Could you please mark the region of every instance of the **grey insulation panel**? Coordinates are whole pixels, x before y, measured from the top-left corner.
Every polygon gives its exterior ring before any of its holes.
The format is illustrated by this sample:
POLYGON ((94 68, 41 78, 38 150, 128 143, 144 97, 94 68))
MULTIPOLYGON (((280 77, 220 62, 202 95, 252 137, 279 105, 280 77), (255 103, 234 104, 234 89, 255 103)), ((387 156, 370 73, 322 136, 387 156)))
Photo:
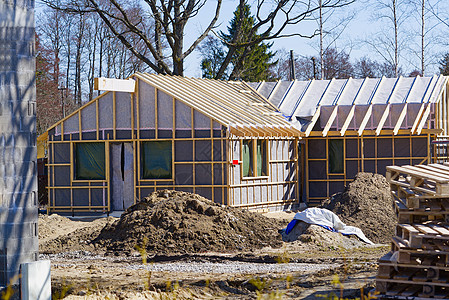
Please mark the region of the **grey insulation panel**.
POLYGON ((107 190, 105 189, 91 189, 91 205, 94 206, 105 206, 106 204, 106 196, 107 190))
POLYGON ((189 162, 193 161, 193 142, 191 141, 175 140, 175 161, 178 162, 189 162))
POLYGON ((345 153, 346 158, 358 158, 358 140, 356 139, 346 139, 345 143, 346 143, 345 147, 346 155, 345 153))
MULTIPOLYGON (((79 132, 79 119, 78 114, 74 114, 74 115, 70 117, 66 120, 63 122, 64 126, 64 132, 65 134, 70 133, 74 133, 79 132)), ((58 128, 60 130, 58 131, 60 134, 61 130, 62 129, 58 128)))
POLYGON ((412 140, 412 156, 415 157, 426 157, 428 152, 428 148, 429 146, 426 138, 413 137, 412 140))
POLYGON ((241 189, 236 188, 232 188, 230 192, 233 201, 229 204, 237 205, 242 203, 241 196, 240 198, 240 193, 241 189))
POLYGON ((55 195, 55 199, 54 200, 55 206, 69 206, 71 205, 70 198, 71 191, 68 187, 67 189, 57 189, 54 191, 55 195))
POLYGON ((394 141, 394 157, 410 157, 410 139, 408 138, 395 138, 394 141))
POLYGON ((225 183, 223 180, 223 165, 221 164, 214 164, 213 169, 214 174, 213 179, 213 184, 216 185, 224 185, 225 183))
POLYGON ((327 183, 325 182, 309 182, 309 197, 326 197, 327 195, 327 183))
POLYGON ((175 185, 193 185, 193 165, 191 164, 183 164, 179 165, 175 165, 175 185))
POLYGON ((176 100, 175 105, 175 115, 176 121, 175 119, 176 129, 179 130, 191 130, 192 126, 192 123, 191 108, 178 100, 176 100))
POLYGON ((55 143, 51 146, 54 147, 54 163, 70 163, 71 159, 70 158, 70 143, 55 143))
POLYGON ((95 103, 93 103, 85 107, 80 111, 81 115, 81 126, 83 131, 86 130, 96 130, 96 107, 95 103))
POLYGON ((54 169, 54 175, 55 179, 54 186, 70 186, 70 167, 68 166, 55 166, 54 169))
POLYGON ((212 175, 212 168, 211 164, 196 164, 195 167, 195 184, 198 185, 211 185, 213 180, 212 175))
POLYGON ((112 129, 113 127, 113 93, 109 92, 100 98, 99 103, 99 125, 100 129, 104 130, 107 129, 112 129))
POLYGON ((309 139, 308 142, 308 158, 311 159, 325 159, 326 157, 326 140, 322 139, 309 139))
POLYGON ((140 125, 141 128, 146 128, 155 129, 155 88, 152 86, 144 82, 139 80, 139 103, 140 125))
POLYGON ((213 189, 214 195, 214 202, 220 204, 226 205, 228 203, 224 202, 222 191, 223 191, 223 188, 215 188, 213 189))
POLYGON ((131 107, 131 98, 130 93, 122 92, 116 92, 116 128, 119 129, 131 129, 131 114, 132 116, 131 107))
POLYGON ((249 204, 255 203, 255 198, 254 198, 257 193, 258 188, 260 188, 260 186, 251 186, 246 189, 248 189, 247 200, 246 198, 246 203, 249 204))
POLYGON ((158 128, 164 130, 168 130, 173 129, 173 98, 163 92, 158 90, 157 94, 158 122, 158 128))
POLYGON ((391 138, 381 138, 376 140, 377 144, 377 157, 380 158, 388 158, 393 156, 393 148, 392 150, 393 143, 391 138))
POLYGON ((196 141, 195 142, 195 161, 212 161, 212 152, 211 141, 207 140, 198 140, 196 141))
POLYGON ((211 128, 211 119, 203 114, 199 112, 196 110, 194 110, 194 128, 198 130, 210 130, 211 128))
POLYGON ((359 169, 359 165, 358 161, 352 160, 346 160, 346 177, 349 178, 354 178, 356 174, 360 171, 359 169))
POLYGON ((372 138, 365 138, 364 140, 363 138, 364 148, 363 146, 364 152, 364 157, 369 158, 374 158, 376 155, 376 151, 375 147, 376 139, 372 138))
POLYGON ((225 140, 214 140, 213 143, 213 161, 226 161, 226 157, 222 155, 222 148, 224 149, 226 145, 226 144, 225 140))
POLYGON ((89 205, 89 189, 74 189, 73 192, 74 206, 81 206, 88 207, 89 205))

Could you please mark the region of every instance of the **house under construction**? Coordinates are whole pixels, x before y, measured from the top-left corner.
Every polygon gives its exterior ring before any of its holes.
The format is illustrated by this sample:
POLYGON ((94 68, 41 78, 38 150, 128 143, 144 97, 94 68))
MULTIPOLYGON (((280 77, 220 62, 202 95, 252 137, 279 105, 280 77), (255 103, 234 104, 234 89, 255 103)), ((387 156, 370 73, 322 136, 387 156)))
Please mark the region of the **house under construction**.
POLYGON ((431 157, 437 159, 443 156, 447 159, 447 143, 438 141, 448 135, 448 77, 442 76, 433 77, 360 79, 324 80, 252 83, 252 87, 274 104, 302 133, 300 162, 304 164, 303 195, 309 205, 314 205, 338 192, 342 191, 358 172, 371 172, 385 175, 387 165, 415 165, 430 162, 431 157))
POLYGON ((297 205, 300 198, 298 155, 297 151, 300 132, 285 119, 276 107, 243 82, 232 82, 138 73, 125 80, 117 80, 101 78, 96 81, 98 89, 107 91, 48 129, 41 139, 47 148, 48 211, 102 211, 123 210, 155 190, 172 189, 196 193, 224 205, 261 209, 269 207, 291 207, 297 205))

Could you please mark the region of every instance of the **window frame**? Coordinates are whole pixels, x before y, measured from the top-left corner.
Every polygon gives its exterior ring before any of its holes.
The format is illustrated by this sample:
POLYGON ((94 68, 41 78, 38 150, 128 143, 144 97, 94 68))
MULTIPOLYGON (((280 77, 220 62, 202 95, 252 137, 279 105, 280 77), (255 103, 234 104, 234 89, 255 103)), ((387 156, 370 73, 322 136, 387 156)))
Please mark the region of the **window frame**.
POLYGON ((149 181, 173 181, 175 173, 174 168, 175 163, 174 162, 174 144, 172 140, 164 139, 157 140, 153 139, 149 140, 140 140, 138 144, 139 144, 139 153, 138 157, 139 161, 139 180, 144 182, 149 181), (170 165, 170 178, 146 178, 143 176, 144 160, 143 162, 142 157, 144 154, 144 148, 143 144, 146 143, 154 143, 157 142, 165 142, 170 143, 170 150, 171 154, 170 165))
POLYGON ((269 139, 242 139, 240 145, 240 152, 241 166, 240 170, 241 174, 241 179, 243 180, 260 179, 264 179, 269 178, 269 139), (244 173, 244 143, 250 143, 250 160, 252 168, 252 172, 251 176, 244 176, 243 171, 244 173), (262 147, 262 156, 261 154, 262 160, 262 168, 261 175, 257 174, 258 164, 259 160, 257 158, 257 149, 260 142, 263 146, 262 147), (265 170, 262 169, 265 165, 265 170), (263 157, 265 153, 265 158, 263 157))
POLYGON ((345 175, 345 139, 341 138, 342 139, 327 139, 327 145, 326 143, 327 149, 327 174, 330 175, 345 175), (341 168, 342 166, 341 172, 332 172, 331 169, 331 154, 330 147, 331 149, 330 143, 335 141, 340 141, 341 143, 341 168))
POLYGON ((71 155, 72 163, 71 178, 72 182, 104 182, 108 180, 108 162, 107 143, 104 141, 95 141, 88 140, 84 141, 78 141, 71 143, 72 145, 71 151, 72 151, 71 155), (78 176, 77 169, 78 169, 77 164, 78 145, 89 144, 101 144, 103 145, 104 155, 104 175, 102 179, 87 179, 83 178, 81 180, 78 176))

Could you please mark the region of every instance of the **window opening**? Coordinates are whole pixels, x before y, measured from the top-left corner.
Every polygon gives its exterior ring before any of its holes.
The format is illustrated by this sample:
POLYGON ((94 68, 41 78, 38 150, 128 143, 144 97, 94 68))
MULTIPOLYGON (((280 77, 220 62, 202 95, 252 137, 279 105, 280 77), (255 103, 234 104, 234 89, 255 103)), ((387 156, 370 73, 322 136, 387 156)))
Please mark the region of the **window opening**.
POLYGON ((172 179, 172 145, 170 141, 148 141, 141 143, 141 175, 142 179, 172 179))
POLYGON ((75 180, 105 180, 105 144, 97 142, 88 142, 84 143, 79 143, 75 144, 75 180))
POLYGON ((268 176, 267 165, 267 140, 257 140, 256 142, 253 140, 242 140, 242 177, 251 177, 268 176))
POLYGON ((342 139, 329 139, 328 142, 328 172, 331 174, 340 174, 344 173, 344 151, 343 144, 344 140, 342 139))

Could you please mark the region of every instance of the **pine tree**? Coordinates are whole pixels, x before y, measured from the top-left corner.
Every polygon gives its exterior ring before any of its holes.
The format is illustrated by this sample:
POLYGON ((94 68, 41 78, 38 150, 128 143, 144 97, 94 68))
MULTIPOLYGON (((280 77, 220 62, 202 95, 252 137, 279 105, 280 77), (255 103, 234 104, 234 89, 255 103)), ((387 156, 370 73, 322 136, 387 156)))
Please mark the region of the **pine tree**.
POLYGON ((439 62, 440 66, 439 68, 441 74, 446 76, 449 75, 449 51, 448 54, 447 52, 439 62))
MULTIPOLYGON (((259 38, 258 34, 252 32, 255 22, 255 18, 251 14, 249 5, 246 2, 241 10, 239 5, 234 13, 234 17, 231 21, 228 27, 228 34, 220 32, 220 36, 223 41, 223 46, 229 49, 229 44, 231 44, 239 23, 240 23, 240 33, 233 44, 238 46, 231 60, 231 65, 225 77, 217 79, 241 80, 253 82, 266 80, 270 80, 272 76, 268 69, 278 62, 271 62, 276 53, 268 51, 272 45, 267 43, 262 42, 246 46, 242 46, 242 44, 250 42, 259 38)), ((222 63, 225 57, 225 52, 220 52, 218 46, 209 45, 206 50, 204 47, 202 53, 204 57, 201 64, 203 76, 208 78, 213 77, 214 72, 218 62, 222 63)))

